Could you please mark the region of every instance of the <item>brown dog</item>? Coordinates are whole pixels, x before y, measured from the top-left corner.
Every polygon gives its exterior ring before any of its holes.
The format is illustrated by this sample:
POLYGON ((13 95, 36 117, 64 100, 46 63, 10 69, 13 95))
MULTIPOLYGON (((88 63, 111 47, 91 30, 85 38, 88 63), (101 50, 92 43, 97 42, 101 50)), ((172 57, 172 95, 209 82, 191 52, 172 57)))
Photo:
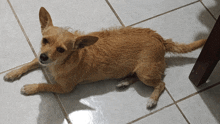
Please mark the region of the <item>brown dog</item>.
POLYGON ((21 75, 29 71, 37 68, 41 66, 46 66, 56 82, 55 84, 42 83, 25 85, 20 91, 24 94, 29 95, 41 92, 67 93, 71 92, 76 85, 85 82, 94 82, 100 80, 116 78, 121 78, 135 74, 137 78, 133 78, 127 79, 127 82, 120 83, 118 87, 126 86, 139 80, 145 84, 154 87, 154 90, 148 101, 147 105, 148 109, 156 104, 161 93, 165 89, 165 84, 161 79, 161 77, 164 72, 166 66, 164 58, 165 52, 182 53, 190 52, 205 45, 206 40, 199 40, 189 44, 181 44, 175 43, 170 40, 165 40, 153 30, 146 28, 134 28, 130 27, 109 29, 98 32, 93 32, 85 35, 77 31, 71 32, 62 28, 53 26, 52 19, 46 9, 42 7, 40 10, 39 15, 41 26, 41 31, 43 36, 42 41, 41 53, 38 58, 36 58, 22 67, 5 75, 4 79, 8 81, 13 81, 21 77, 21 75))

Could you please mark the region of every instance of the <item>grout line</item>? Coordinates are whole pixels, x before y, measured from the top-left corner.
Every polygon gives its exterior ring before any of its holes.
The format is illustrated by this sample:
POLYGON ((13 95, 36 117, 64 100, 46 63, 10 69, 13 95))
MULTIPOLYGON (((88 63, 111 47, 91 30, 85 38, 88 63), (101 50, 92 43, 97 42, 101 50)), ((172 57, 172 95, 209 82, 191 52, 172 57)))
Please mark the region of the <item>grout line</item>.
POLYGON ((166 91, 173 101, 174 102, 168 105, 153 112, 139 118, 128 123, 130 124, 138 121, 151 115, 153 115, 153 114, 158 112, 173 105, 176 105, 177 108, 180 112, 188 124, 190 124, 190 123, 182 111, 177 104, 177 103, 174 99, 170 93, 167 89, 165 86, 165 89, 166 91))
POLYGON ((211 12, 205 5, 202 1, 203 0, 199 0, 200 2, 210 14, 215 20, 216 22, 217 20, 213 14, 211 12))
MULTIPOLYGON (((66 111, 64 106, 61 101, 58 95, 59 94, 53 93, 52 93, 54 96, 56 100, 59 105, 59 107, 60 107, 63 114, 65 118, 68 123, 68 124, 72 124, 72 123, 69 117, 68 116, 67 111, 66 111)), ((49 84, 52 84, 52 81, 51 81, 47 72, 45 68, 41 68, 44 75, 46 79, 49 84)))
POLYGON ((220 82, 219 82, 217 83, 216 83, 212 85, 200 90, 185 97, 176 101, 178 103, 187 99, 198 94, 210 89, 216 86, 220 85, 220 82))
POLYGON ((175 104, 173 103, 170 104, 159 109, 148 114, 141 117, 130 122, 127 123, 130 124, 131 124, 136 122, 142 119, 154 114, 160 111, 173 105, 175 104))
POLYGON ((138 22, 130 25, 128 26, 133 26, 141 23, 155 18, 169 13, 177 10, 188 6, 194 4, 201 1, 198 0, 196 1, 195 1, 185 5, 179 7, 168 11, 157 15, 144 20, 138 22))
POLYGON ((2 74, 9 71, 13 70, 22 66, 26 64, 27 63, 20 65, 9 69, 4 71, 0 72, 0 74, 2 74))
POLYGON ((174 99, 170 93, 167 89, 166 87, 165 89, 171 98, 178 109, 188 124, 190 124, 189 120, 188 120, 180 108, 177 103, 174 99))
MULTIPOLYGON (((13 8, 12 3, 11 5, 10 0, 7 0, 8 3, 18 23, 28 43, 31 48, 32 51, 35 57, 37 57, 37 55, 27 35, 17 15, 14 9, 13 8)), ((62 113, 63 113, 66 120, 67 120, 68 124, 72 124, 64 107, 63 106, 63 105, 60 100, 59 96, 57 94, 53 93, 53 95, 54 95, 57 102, 58 102, 59 106, 61 109, 62 113)), ((52 83, 51 82, 47 74, 45 69, 43 68, 41 68, 44 75, 48 83, 52 83)), ((8 70, 4 71, 0 73, 1 74, 7 71, 12 70, 19 67, 24 65, 25 64, 18 66, 8 70)))
POLYGON ((37 55, 28 37, 25 31, 24 30, 24 29, 15 11, 13 8, 13 7, 9 0, 7 0, 8 3, 17 21, 26 39, 28 43, 31 48, 31 49, 34 54, 36 58, 37 56, 37 55))
POLYGON ((61 109, 62 113, 63 113, 65 118, 68 123, 68 124, 72 124, 72 123, 69 117, 68 116, 68 115, 64 107, 63 106, 63 105, 58 95, 54 93, 53 93, 55 97, 56 98, 59 105, 61 109), (62 107, 61 108, 61 106, 62 106, 62 107))
POLYGON ((214 87, 220 85, 220 82, 217 83, 212 85, 208 87, 198 91, 187 96, 183 98, 176 101, 175 101, 167 89, 166 88, 167 93, 171 96, 171 99, 175 102, 164 107, 153 112, 143 116, 128 123, 130 124, 138 121, 144 118, 154 114, 162 110, 171 106, 175 104, 179 110, 183 116, 187 121, 188 123, 189 124, 190 124, 188 120, 186 118, 186 116, 181 112, 183 111, 180 111, 181 110, 177 104, 178 103, 183 101, 198 94, 214 87))
POLYGON ((122 26, 122 27, 126 27, 125 26, 120 18, 112 6, 109 2, 108 0, 105 0, 109 6, 110 8, 113 12, 118 20, 122 26))

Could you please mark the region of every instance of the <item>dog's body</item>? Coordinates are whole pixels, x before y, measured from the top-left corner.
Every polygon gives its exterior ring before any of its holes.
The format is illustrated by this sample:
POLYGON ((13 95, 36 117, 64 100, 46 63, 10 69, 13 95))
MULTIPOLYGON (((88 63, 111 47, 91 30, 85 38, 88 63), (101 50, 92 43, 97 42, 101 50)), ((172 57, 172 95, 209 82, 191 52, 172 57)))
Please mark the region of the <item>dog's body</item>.
POLYGON ((148 102, 147 107, 152 107, 156 104, 161 93, 165 89, 165 84, 161 79, 161 77, 164 72, 166 66, 164 58, 165 52, 184 53, 190 52, 203 46, 206 40, 199 40, 187 45, 174 43, 170 40, 165 40, 158 34, 150 29, 140 28, 134 28, 130 27, 105 30, 99 32, 95 32, 85 35, 76 31, 77 32, 70 32, 62 28, 53 26, 51 17, 47 11, 42 7, 39 14, 40 18, 41 26, 43 36, 41 52, 38 58, 35 58, 32 62, 28 63, 22 67, 7 74, 3 79, 13 81, 28 71, 42 66, 46 66, 56 82, 55 84, 49 84, 45 83, 25 85, 21 90, 22 93, 28 95, 43 92, 66 93, 71 92, 76 85, 85 82, 93 82, 106 79, 121 78, 134 74, 139 78, 130 78, 127 83, 123 82, 117 86, 124 86, 135 82, 139 80, 145 84, 155 88, 148 102))

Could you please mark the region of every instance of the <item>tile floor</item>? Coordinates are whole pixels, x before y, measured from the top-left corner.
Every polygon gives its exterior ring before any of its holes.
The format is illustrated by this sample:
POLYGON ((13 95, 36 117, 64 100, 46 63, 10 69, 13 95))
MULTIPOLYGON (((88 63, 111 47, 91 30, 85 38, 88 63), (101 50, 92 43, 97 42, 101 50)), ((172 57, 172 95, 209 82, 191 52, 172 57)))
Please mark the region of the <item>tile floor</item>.
POLYGON ((162 94, 156 107, 151 110, 146 110, 146 103, 153 89, 139 82, 131 86, 126 91, 120 91, 116 90, 115 86, 118 82, 114 80, 107 80, 90 84, 83 85, 79 85, 72 93, 63 95, 48 93, 42 93, 32 96, 24 96, 20 94, 20 89, 23 85, 33 83, 46 82, 45 76, 40 69, 33 72, 12 83, 3 81, 3 76, 12 69, 32 60, 39 51, 41 37, 40 26, 38 16, 40 7, 43 6, 48 10, 52 17, 54 25, 64 27, 69 26, 74 29, 79 29, 86 32, 96 31, 105 28, 115 26, 121 26, 148 27, 154 29, 165 38, 171 38, 175 41, 182 43, 188 43, 203 38, 207 38, 220 12, 220 0, 204 0, 200 1, 192 0, 96 0, 79 0, 69 1, 53 0, 40 0, 36 1, 20 0, 0 0, 0 44, 0 97, 1 101, 0 106, 0 122, 4 124, 104 124, 123 124, 127 123, 142 124, 183 124, 187 123, 196 124, 220 124, 220 87, 219 83, 220 79, 220 64, 218 64, 206 84, 198 88, 193 86, 189 80, 188 76, 201 50, 197 50, 191 53, 180 55, 166 54, 166 60, 168 67, 165 72, 164 82, 166 82, 166 91, 162 94))

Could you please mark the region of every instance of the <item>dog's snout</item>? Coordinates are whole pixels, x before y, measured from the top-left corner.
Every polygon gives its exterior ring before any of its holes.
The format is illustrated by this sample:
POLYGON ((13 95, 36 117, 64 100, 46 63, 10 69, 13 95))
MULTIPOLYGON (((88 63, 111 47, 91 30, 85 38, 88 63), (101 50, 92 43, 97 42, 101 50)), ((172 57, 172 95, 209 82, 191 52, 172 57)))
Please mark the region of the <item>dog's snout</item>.
POLYGON ((42 54, 41 53, 40 58, 42 61, 47 61, 48 60, 48 56, 46 54, 42 54))

